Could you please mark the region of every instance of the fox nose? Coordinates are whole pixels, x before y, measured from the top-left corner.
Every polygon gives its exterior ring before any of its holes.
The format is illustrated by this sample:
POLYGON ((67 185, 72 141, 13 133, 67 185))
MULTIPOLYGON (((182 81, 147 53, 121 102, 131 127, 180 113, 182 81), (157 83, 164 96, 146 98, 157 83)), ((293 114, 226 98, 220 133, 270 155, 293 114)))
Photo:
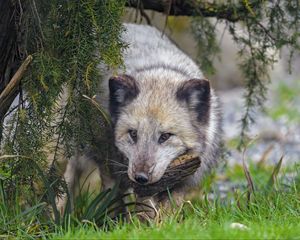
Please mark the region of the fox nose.
POLYGON ((135 179, 137 183, 142 184, 146 184, 148 181, 148 177, 145 173, 141 172, 139 174, 138 172, 135 176, 135 179))

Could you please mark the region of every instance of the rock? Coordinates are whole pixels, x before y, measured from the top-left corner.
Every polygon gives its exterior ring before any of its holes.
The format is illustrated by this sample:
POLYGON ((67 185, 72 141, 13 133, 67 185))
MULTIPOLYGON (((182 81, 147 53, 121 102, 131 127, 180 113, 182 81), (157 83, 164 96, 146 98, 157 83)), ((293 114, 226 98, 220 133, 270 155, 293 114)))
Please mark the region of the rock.
POLYGON ((249 230, 249 226, 248 228, 246 225, 239 223, 234 222, 230 224, 230 228, 233 229, 245 230, 249 230))

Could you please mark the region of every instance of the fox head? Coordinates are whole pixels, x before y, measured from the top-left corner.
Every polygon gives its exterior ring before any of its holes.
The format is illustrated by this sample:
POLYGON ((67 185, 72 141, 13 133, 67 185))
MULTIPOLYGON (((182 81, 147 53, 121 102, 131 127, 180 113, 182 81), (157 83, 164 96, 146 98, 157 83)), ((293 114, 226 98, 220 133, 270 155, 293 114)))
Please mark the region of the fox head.
POLYGON ((128 175, 131 180, 141 184, 150 184, 158 181, 162 177, 170 163, 179 156, 187 152, 200 153, 205 150, 207 130, 207 126, 209 119, 210 97, 211 95, 209 81, 202 79, 185 79, 174 72, 174 74, 168 74, 168 79, 148 74, 139 74, 138 76, 120 75, 110 78, 109 82, 110 98, 110 111, 114 126, 115 145, 128 160, 128 175))

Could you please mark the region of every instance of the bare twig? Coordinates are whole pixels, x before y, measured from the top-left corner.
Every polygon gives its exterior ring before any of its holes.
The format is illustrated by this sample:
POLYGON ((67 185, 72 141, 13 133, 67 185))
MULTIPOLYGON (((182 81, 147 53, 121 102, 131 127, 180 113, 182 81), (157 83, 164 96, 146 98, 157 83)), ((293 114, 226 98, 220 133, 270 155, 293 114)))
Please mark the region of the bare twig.
POLYGON ((26 99, 24 99, 20 102, 22 103, 18 103, 16 106, 10 108, 9 112, 8 110, 7 112, 4 116, 4 118, 5 118, 15 111, 17 109, 20 107, 20 104, 22 105, 26 102, 26 99))
POLYGON ((38 27, 40 31, 42 39, 43 40, 45 39, 42 28, 41 23, 42 23, 40 17, 39 18, 39 13, 37 9, 37 7, 35 1, 36 0, 32 0, 32 5, 33 9, 32 7, 33 12, 37 19, 38 23, 38 27))
POLYGON ((20 158, 24 158, 29 159, 31 158, 26 156, 20 155, 2 155, 1 157, 0 155, 0 160, 6 159, 9 158, 17 158, 15 157, 20 158))
POLYGON ((169 0, 168 6, 166 14, 164 27, 162 33, 162 38, 164 34, 168 23, 168 18, 170 14, 172 4, 172 0, 169 0))
POLYGON ((18 0, 19 10, 20 10, 19 15, 19 25, 21 25, 23 14, 24 11, 23 10, 22 3, 21 5, 21 0, 18 0))

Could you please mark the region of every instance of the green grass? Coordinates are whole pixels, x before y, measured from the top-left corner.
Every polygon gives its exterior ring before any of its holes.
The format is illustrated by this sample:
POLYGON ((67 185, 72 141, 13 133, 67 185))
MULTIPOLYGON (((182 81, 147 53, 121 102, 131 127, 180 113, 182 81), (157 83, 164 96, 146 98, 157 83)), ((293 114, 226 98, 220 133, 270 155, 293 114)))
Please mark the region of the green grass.
POLYGON ((247 206, 238 207, 237 201, 230 203, 223 203, 219 201, 209 202, 201 201, 193 203, 193 208, 188 203, 179 214, 167 218, 158 223, 146 224, 142 224, 135 219, 133 223, 121 224, 111 224, 111 230, 107 231, 103 229, 96 229, 89 224, 70 230, 66 233, 60 234, 52 237, 55 239, 68 239, 72 238, 81 239, 161 239, 190 239, 194 238, 199 239, 224 239, 259 238, 263 239, 268 238, 300 238, 300 194, 291 191, 289 192, 270 192, 272 193, 260 192, 257 193, 254 201, 247 206), (249 228, 246 230, 236 229, 230 228, 233 222, 241 223, 249 228))
POLYGON ((292 223, 294 224, 283 222, 282 223, 267 221, 255 221, 250 222, 250 230, 239 230, 230 228, 230 221, 226 221, 222 223, 218 223, 214 221, 207 221, 206 226, 203 222, 196 218, 190 217, 182 223, 177 223, 171 222, 165 223, 161 226, 145 227, 134 227, 127 225, 110 232, 96 231, 94 229, 82 228, 74 233, 68 233, 62 237, 57 235, 54 239, 134 239, 246 239, 276 239, 285 238, 283 239, 292 238, 300 238, 300 223, 292 223))
MULTIPOLYGON (((247 183, 241 166, 227 167, 224 172, 225 180, 231 183, 238 183, 237 188, 227 193, 226 197, 210 199, 208 193, 213 191, 216 187, 215 182, 220 177, 216 174, 206 180, 203 188, 196 190, 191 201, 185 202, 182 208, 171 215, 163 217, 160 221, 154 221, 146 223, 142 223, 134 216, 125 222, 118 222, 106 218, 106 223, 98 228, 91 218, 87 222, 80 216, 71 215, 66 225, 57 225, 45 213, 46 209, 43 204, 37 205, 33 203, 34 207, 20 208, 19 198, 9 205, 5 200, 5 193, 0 191, 0 234, 0 238, 20 238, 33 239, 37 238, 48 239, 162 239, 244 239, 270 239, 287 238, 300 239, 300 167, 296 165, 293 170, 299 173, 294 181, 287 183, 283 181, 284 173, 292 170, 281 169, 279 174, 272 175, 276 178, 276 183, 270 185, 270 178, 275 169, 268 166, 250 164, 249 168, 255 188, 255 192, 251 192, 250 200, 248 200, 247 183), (240 223, 247 226, 246 230, 232 228, 231 223, 240 223)), ((82 206, 87 210, 88 206, 82 206)))

